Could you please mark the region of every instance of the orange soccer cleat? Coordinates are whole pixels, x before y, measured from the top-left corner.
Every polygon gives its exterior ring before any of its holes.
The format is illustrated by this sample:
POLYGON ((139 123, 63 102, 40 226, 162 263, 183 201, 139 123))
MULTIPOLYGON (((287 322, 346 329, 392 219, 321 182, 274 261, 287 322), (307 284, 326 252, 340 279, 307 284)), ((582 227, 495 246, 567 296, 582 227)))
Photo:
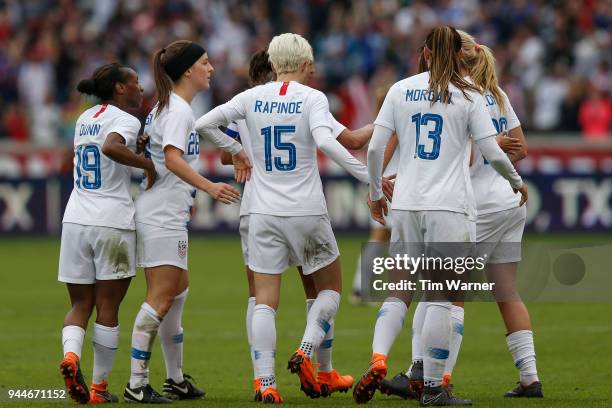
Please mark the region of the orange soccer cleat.
POLYGON ((261 401, 265 404, 281 404, 284 402, 280 394, 276 388, 272 387, 267 387, 261 394, 261 401))
POLYGON ((72 400, 80 404, 84 404, 88 403, 90 396, 88 388, 81 371, 80 366, 80 359, 74 352, 67 352, 60 364, 60 372, 64 379, 65 385, 72 400))
POLYGON ((103 381, 102 383, 98 384, 91 384, 89 404, 93 404, 114 403, 118 402, 118 397, 115 395, 110 393, 107 389, 108 385, 107 381, 103 381))
POLYGON ((374 353, 371 360, 370 365, 354 388, 353 393, 353 399, 358 403, 365 403, 372 399, 377 388, 379 388, 381 382, 385 377, 387 373, 386 356, 381 354, 374 353))
POLYGON ((315 377, 314 366, 309 356, 301 350, 297 350, 290 358, 288 362, 288 369, 293 373, 297 373, 300 380, 301 389, 306 395, 312 398, 318 398, 321 394, 321 389, 315 377))
POLYGON ((352 376, 348 375, 339 375, 335 369, 329 372, 318 372, 316 380, 319 384, 321 389, 321 396, 326 397, 330 395, 334 392, 346 392, 353 386, 354 380, 352 376))

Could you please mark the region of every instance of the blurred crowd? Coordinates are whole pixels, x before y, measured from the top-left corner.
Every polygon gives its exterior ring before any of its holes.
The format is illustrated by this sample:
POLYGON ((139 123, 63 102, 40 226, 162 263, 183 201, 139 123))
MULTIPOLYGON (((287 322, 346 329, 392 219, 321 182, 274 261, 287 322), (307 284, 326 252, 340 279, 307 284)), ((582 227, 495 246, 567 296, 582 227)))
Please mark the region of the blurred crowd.
POLYGON ((467 31, 494 50, 501 84, 526 129, 551 133, 580 132, 586 138, 603 139, 610 137, 612 118, 612 0, 545 1, 539 0, 441 0, 437 1, 381 0, 331 1, 319 0, 0 0, 0 140, 28 141, 47 146, 72 143, 75 119, 91 101, 75 92, 76 82, 90 75, 96 67, 106 62, 120 61, 136 68, 146 95, 142 110, 134 113, 142 119, 154 103, 154 86, 150 61, 154 51, 175 39, 189 39, 199 42, 206 48, 215 68, 211 91, 199 94, 193 104, 195 115, 201 114, 245 88, 248 60, 255 51, 266 46, 274 34, 288 31, 302 34, 313 43, 317 70, 313 85, 328 94, 332 111, 341 122, 353 128, 373 121, 376 111, 376 91, 401 78, 416 73, 417 51, 431 27, 447 23, 467 31))

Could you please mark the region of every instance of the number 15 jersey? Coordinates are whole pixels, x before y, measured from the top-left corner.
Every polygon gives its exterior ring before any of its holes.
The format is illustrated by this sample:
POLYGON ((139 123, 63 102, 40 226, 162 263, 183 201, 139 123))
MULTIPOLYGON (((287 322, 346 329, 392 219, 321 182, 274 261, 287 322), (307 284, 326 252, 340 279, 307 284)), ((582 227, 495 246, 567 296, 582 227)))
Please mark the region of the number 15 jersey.
POLYGON ((475 141, 497 134, 486 106, 483 96, 475 92, 466 92, 472 101, 466 99, 459 89, 449 83, 450 103, 446 104, 439 100, 432 104, 433 92, 429 90, 429 73, 425 72, 399 81, 390 88, 375 123, 396 132, 398 136, 400 154, 398 171, 392 203, 392 209, 419 211, 424 210, 441 210, 464 213, 474 220, 476 216, 475 201, 470 179, 469 162, 471 149, 470 138, 475 141))
POLYGON ((128 147, 134 150, 141 125, 137 118, 111 104, 95 105, 81 114, 76 123, 74 142, 74 187, 65 210, 63 222, 76 224, 134 230, 135 206, 130 192, 131 178, 129 167, 119 164, 102 153, 102 148, 108 135, 115 132, 123 137, 128 147))
POLYGON ((311 132, 318 127, 327 127, 332 129, 327 98, 322 92, 296 82, 272 82, 252 88, 241 93, 219 108, 228 121, 246 119, 248 131, 242 138, 247 137, 252 152, 253 166, 250 190, 250 204, 249 213, 255 213, 279 216, 299 216, 328 214, 318 169, 317 154, 317 147, 311 132))

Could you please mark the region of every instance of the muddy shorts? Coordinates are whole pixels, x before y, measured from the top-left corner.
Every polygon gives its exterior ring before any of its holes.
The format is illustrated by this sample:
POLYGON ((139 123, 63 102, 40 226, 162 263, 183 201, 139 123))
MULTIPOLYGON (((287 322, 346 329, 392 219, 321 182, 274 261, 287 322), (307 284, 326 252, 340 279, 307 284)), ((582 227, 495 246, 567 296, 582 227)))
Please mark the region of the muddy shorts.
POLYGON ((250 269, 255 272, 271 274, 279 274, 283 272, 291 265, 302 265, 303 275, 308 275, 332 263, 339 255, 337 244, 327 215, 301 216, 284 217, 260 214, 250 214, 248 232, 248 262, 250 269))
POLYGON ((109 280, 129 278, 135 276, 136 272, 135 254, 136 250, 136 240, 135 231, 97 226, 90 226, 64 222, 62 231, 60 252, 58 280, 65 283, 84 284, 93 284, 97 280, 109 280))

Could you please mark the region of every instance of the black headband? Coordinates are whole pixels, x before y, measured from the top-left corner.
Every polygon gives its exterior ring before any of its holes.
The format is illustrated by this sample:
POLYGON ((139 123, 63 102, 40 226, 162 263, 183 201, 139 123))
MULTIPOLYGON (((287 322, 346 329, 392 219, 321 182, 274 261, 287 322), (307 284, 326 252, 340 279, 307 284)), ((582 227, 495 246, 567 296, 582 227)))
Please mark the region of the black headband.
POLYGON ((164 69, 173 82, 180 78, 183 73, 188 69, 206 52, 204 48, 194 42, 190 42, 184 49, 171 60, 166 63, 164 69))

